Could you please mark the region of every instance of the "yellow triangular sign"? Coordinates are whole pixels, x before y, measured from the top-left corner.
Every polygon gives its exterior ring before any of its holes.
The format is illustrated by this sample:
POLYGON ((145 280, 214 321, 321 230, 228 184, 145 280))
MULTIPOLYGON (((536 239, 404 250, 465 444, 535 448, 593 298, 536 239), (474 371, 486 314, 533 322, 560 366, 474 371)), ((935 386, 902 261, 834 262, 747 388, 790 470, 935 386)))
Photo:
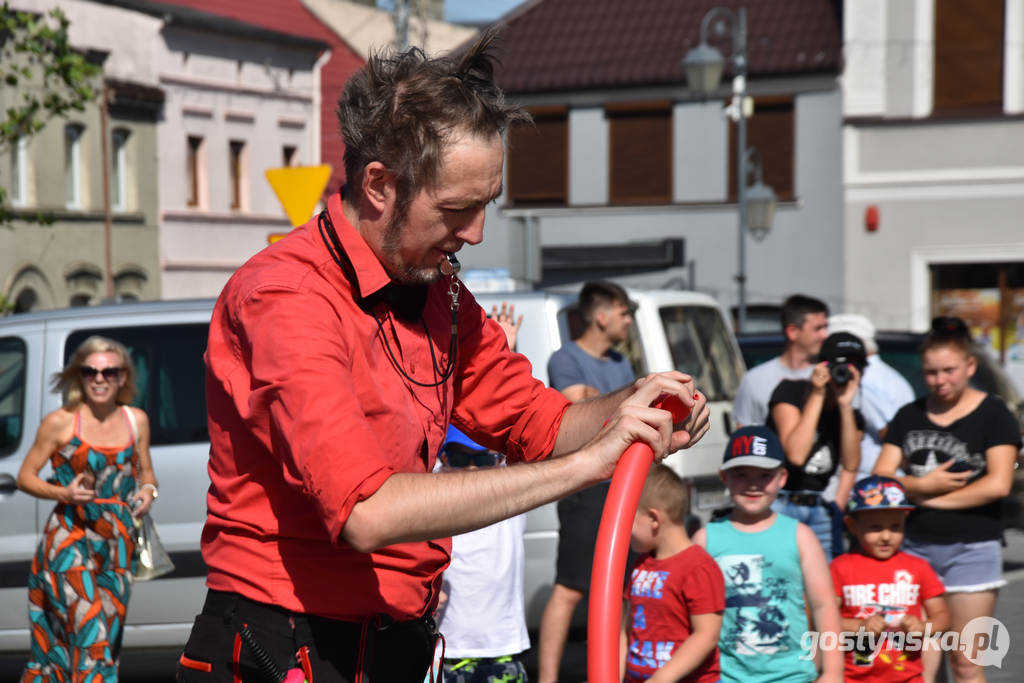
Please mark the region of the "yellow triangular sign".
POLYGON ((312 217, 314 210, 322 195, 333 169, 329 163, 317 166, 300 166, 269 169, 265 171, 266 177, 282 205, 294 228, 305 223, 312 217))

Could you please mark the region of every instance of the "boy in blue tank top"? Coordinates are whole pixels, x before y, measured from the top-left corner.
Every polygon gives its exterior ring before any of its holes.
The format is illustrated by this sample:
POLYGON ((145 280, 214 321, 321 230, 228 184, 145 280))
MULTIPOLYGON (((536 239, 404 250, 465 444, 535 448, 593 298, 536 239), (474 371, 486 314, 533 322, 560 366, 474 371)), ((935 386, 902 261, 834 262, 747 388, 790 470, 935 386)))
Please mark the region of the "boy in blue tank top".
POLYGON ((825 554, 813 531, 804 524, 773 512, 771 506, 786 481, 785 454, 776 434, 764 425, 739 428, 730 438, 718 475, 729 491, 733 507, 728 515, 694 534, 694 542, 704 547, 719 565, 725 579, 726 605, 719 641, 722 683, 780 683, 841 682, 843 678, 843 656, 836 648, 820 654, 820 673, 810 652, 804 650, 805 635, 810 629, 804 599, 805 594, 816 632, 837 637, 840 621, 825 554))

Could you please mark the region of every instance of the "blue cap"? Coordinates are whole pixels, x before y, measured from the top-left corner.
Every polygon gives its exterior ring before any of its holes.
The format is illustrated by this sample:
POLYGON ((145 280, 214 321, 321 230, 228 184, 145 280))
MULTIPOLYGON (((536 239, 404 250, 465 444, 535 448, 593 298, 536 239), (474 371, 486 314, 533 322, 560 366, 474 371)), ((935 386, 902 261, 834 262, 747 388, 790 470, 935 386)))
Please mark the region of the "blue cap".
POLYGON ((472 450, 485 451, 490 450, 485 447, 475 442, 451 424, 448 428, 446 438, 444 443, 442 449, 451 443, 459 444, 472 450))
POLYGON ((743 466, 748 466, 766 469, 774 469, 785 465, 785 454, 779 438, 770 428, 763 426, 747 426, 736 430, 731 436, 724 453, 723 462, 719 469, 723 470, 743 466))
POLYGON ((911 510, 915 507, 908 499, 905 489, 899 481, 889 477, 877 475, 872 475, 856 481, 847 504, 846 514, 867 510, 911 510))

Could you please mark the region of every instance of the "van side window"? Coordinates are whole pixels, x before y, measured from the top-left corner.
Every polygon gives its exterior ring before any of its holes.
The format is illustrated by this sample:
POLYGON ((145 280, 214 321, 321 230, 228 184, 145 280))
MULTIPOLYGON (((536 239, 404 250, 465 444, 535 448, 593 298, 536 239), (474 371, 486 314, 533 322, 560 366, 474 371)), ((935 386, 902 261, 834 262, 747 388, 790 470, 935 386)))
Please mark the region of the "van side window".
POLYGON ((24 427, 24 412, 27 352, 24 341, 16 337, 0 338, 0 457, 8 456, 18 449, 24 427))
POLYGON ((208 324, 170 325, 106 328, 97 328, 77 331, 70 335, 65 345, 64 356, 66 362, 75 349, 89 336, 101 335, 120 341, 128 348, 135 366, 137 390, 134 405, 144 410, 149 417, 151 429, 151 446, 209 441, 205 403, 205 369, 203 357, 208 333, 208 324))
POLYGON ((704 306, 667 306, 660 308, 660 315, 675 368, 693 377, 696 384, 710 401, 733 400, 743 370, 740 358, 732 343, 730 334, 722 318, 715 309, 704 306))

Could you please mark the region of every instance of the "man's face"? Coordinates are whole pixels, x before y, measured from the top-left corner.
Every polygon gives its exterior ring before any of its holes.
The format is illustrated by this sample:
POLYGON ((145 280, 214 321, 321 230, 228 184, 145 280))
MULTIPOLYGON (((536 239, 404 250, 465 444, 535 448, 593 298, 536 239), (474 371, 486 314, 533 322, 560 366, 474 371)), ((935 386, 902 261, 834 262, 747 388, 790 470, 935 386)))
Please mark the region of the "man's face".
POLYGON ((633 320, 629 307, 621 302, 614 302, 609 305, 600 309, 597 314, 598 320, 603 330, 611 343, 616 344, 623 342, 628 338, 629 328, 633 320))
POLYGON ((828 336, 828 322, 826 313, 810 313, 804 316, 803 324, 799 326, 791 325, 787 327, 787 336, 792 344, 801 350, 808 356, 816 356, 819 352, 824 341, 828 336))
POLYGON ((448 252, 456 252, 465 244, 479 244, 482 240, 485 206, 501 194, 504 150, 500 136, 485 138, 457 133, 449 142, 443 156, 437 184, 420 190, 410 204, 404 217, 397 220, 393 217, 381 237, 378 256, 391 277, 399 282, 429 284, 441 278, 438 266, 448 252))

